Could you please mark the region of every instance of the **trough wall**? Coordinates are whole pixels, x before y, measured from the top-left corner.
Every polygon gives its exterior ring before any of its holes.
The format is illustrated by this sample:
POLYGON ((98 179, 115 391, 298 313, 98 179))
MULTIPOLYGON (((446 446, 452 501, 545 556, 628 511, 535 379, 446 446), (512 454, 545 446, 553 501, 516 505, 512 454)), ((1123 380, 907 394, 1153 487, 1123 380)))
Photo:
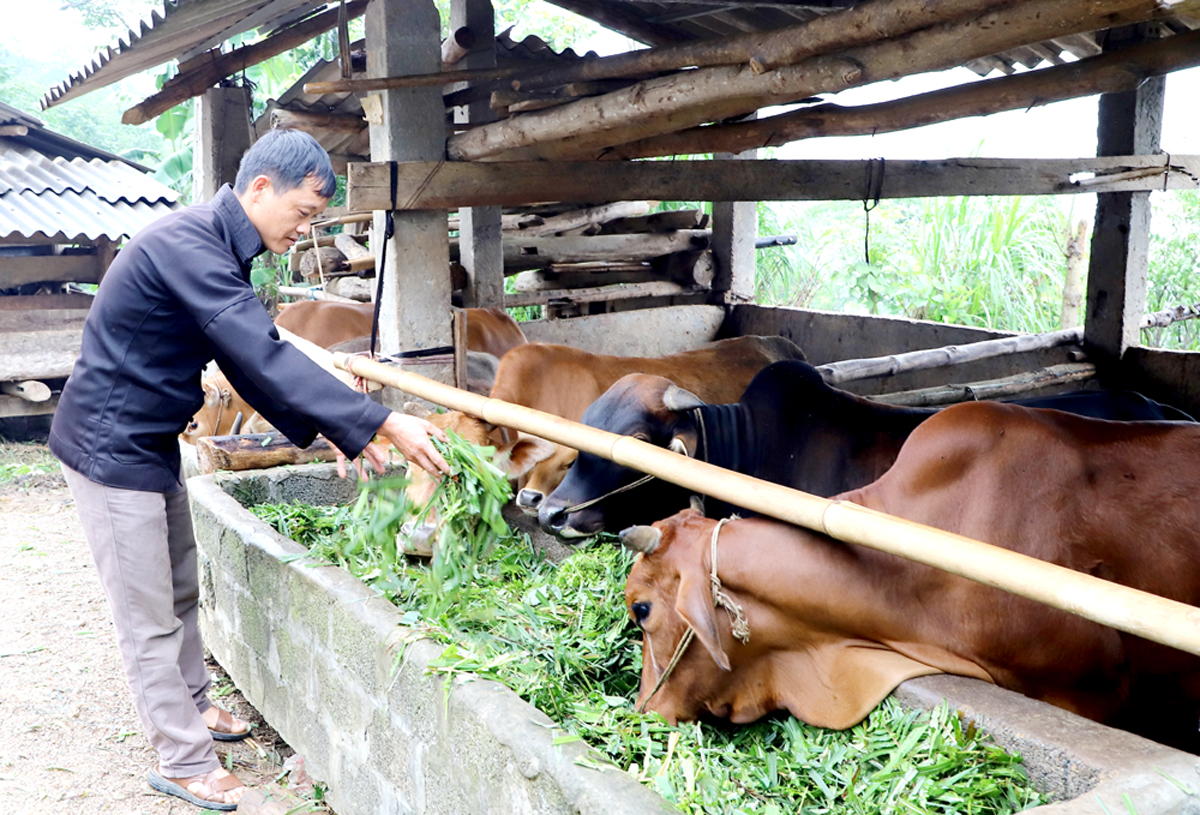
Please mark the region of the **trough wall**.
MULTIPOLYGON (((441 647, 422 640, 406 645, 401 613, 340 568, 310 566, 298 559, 306 551, 251 515, 243 503, 300 501, 322 503, 348 500, 356 490, 352 481, 338 479, 331 464, 189 478, 201 570, 201 625, 206 644, 242 692, 292 747, 304 755, 312 776, 328 784, 331 804, 342 815, 397 813, 656 813, 676 810, 624 772, 592 770, 573 763, 586 750, 579 742, 556 745, 554 723, 500 684, 484 680, 450 680, 427 675, 426 666, 441 653, 441 647)), ((906 682, 895 694, 906 706, 931 707, 945 700, 1007 748, 1021 753, 1034 784, 1062 801, 1033 811, 1042 815, 1105 815, 1118 812, 1200 814, 1200 799, 1187 791, 1200 789, 1196 757, 1085 720, 1061 710, 975 680, 936 675, 906 682)))

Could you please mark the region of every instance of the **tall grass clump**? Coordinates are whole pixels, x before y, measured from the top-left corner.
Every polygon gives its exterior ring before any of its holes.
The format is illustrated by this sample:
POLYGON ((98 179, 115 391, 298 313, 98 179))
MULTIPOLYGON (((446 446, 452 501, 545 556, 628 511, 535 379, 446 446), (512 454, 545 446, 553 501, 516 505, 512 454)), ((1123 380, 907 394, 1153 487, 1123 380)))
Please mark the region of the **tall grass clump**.
POLYGON ((506 489, 484 465, 491 455, 452 436, 449 447, 438 445, 453 468, 435 495, 443 535, 450 535, 453 564, 428 566, 396 555, 397 507, 405 502, 400 482, 375 482, 349 507, 259 506, 251 510, 309 548, 312 561, 340 563, 400 607, 411 641, 421 636, 443 644, 443 652, 429 667, 452 683, 478 676, 501 681, 556 722, 555 743, 583 740, 590 748, 577 762, 600 770, 629 773, 691 815, 902 812, 1008 814, 1043 802, 1028 785, 1018 758, 1008 755, 944 707, 930 714, 906 710, 888 699, 855 728, 838 732, 808 726, 786 715, 771 716, 750 725, 694 723, 671 726, 656 714, 634 711, 641 667, 640 635, 624 608, 624 585, 633 557, 610 536, 586 542, 559 565, 545 560, 528 541, 495 521, 496 502, 507 498, 506 489))
MULTIPOLYGON (((1154 312, 1180 305, 1193 305, 1200 302, 1200 190, 1181 190, 1168 195, 1158 193, 1151 199, 1154 203, 1154 227, 1150 245, 1146 312, 1154 312)), ((1141 331, 1141 343, 1146 346, 1179 350, 1200 350, 1200 321, 1188 319, 1166 327, 1149 329, 1141 331)))
POLYGON ((1070 216, 1050 197, 959 197, 883 201, 870 212, 868 233, 862 203, 834 202, 772 207, 789 231, 798 234, 798 245, 759 252, 758 298, 761 303, 929 320, 994 329, 1040 332, 1058 328, 1065 266, 1064 248, 1070 216))

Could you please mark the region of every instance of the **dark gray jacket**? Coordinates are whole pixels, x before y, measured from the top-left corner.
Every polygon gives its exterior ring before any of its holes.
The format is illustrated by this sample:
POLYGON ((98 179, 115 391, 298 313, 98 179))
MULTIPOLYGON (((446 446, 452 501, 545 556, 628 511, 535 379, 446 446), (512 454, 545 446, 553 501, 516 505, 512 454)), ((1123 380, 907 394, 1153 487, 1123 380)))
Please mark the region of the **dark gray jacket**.
POLYGON ((169 492, 179 489, 179 434, 204 401, 199 376, 209 360, 215 359, 239 394, 297 446, 308 446, 319 432, 350 457, 359 454, 391 412, 363 394, 356 394, 291 345, 282 341, 249 281, 251 259, 263 250, 260 238, 231 189, 225 185, 209 203, 195 205, 165 217, 142 230, 125 245, 105 276, 86 321, 80 356, 59 400, 49 438, 50 449, 68 466, 98 483, 135 490, 169 492))

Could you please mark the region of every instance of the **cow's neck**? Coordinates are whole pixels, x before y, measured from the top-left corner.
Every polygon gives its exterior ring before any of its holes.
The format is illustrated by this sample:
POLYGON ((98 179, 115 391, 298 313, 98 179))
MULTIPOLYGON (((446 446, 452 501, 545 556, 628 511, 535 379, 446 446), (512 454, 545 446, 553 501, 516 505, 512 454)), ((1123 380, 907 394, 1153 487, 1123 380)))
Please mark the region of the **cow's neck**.
MULTIPOLYGON (((723 405, 704 405, 696 410, 699 438, 696 455, 698 459, 735 472, 747 472, 747 456, 752 450, 748 430, 747 413, 744 406, 739 403, 723 405)), ((747 511, 709 496, 706 500, 706 515, 718 518, 733 514, 748 515, 747 511)))

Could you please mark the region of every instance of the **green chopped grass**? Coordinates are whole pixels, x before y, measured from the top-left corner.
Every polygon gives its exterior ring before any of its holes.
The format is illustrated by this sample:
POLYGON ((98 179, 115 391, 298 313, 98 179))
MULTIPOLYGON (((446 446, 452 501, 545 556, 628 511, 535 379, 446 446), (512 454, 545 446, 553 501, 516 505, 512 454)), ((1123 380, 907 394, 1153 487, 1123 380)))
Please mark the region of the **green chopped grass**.
POLYGON ((342 565, 401 608, 412 639, 429 638, 446 646, 429 669, 448 676, 469 673, 503 682, 558 723, 566 740, 582 739, 592 748, 581 764, 631 773, 687 813, 807 813, 1012 813, 1044 802, 1029 786, 1018 758, 1005 753, 943 706, 931 713, 906 710, 889 698, 858 726, 842 732, 810 727, 786 715, 771 716, 753 724, 690 723, 672 727, 655 713, 639 714, 632 707, 640 675, 640 634, 628 619, 622 595, 632 556, 609 537, 582 544, 572 557, 555 566, 534 550, 526 537, 512 535, 498 514, 510 488, 490 464, 489 453, 455 438, 441 449, 453 468, 435 496, 443 523, 439 556, 431 565, 410 562, 396 551, 395 536, 404 517, 414 511, 403 495, 403 481, 368 482, 354 506, 260 505, 251 510, 309 549, 312 559, 342 565))

